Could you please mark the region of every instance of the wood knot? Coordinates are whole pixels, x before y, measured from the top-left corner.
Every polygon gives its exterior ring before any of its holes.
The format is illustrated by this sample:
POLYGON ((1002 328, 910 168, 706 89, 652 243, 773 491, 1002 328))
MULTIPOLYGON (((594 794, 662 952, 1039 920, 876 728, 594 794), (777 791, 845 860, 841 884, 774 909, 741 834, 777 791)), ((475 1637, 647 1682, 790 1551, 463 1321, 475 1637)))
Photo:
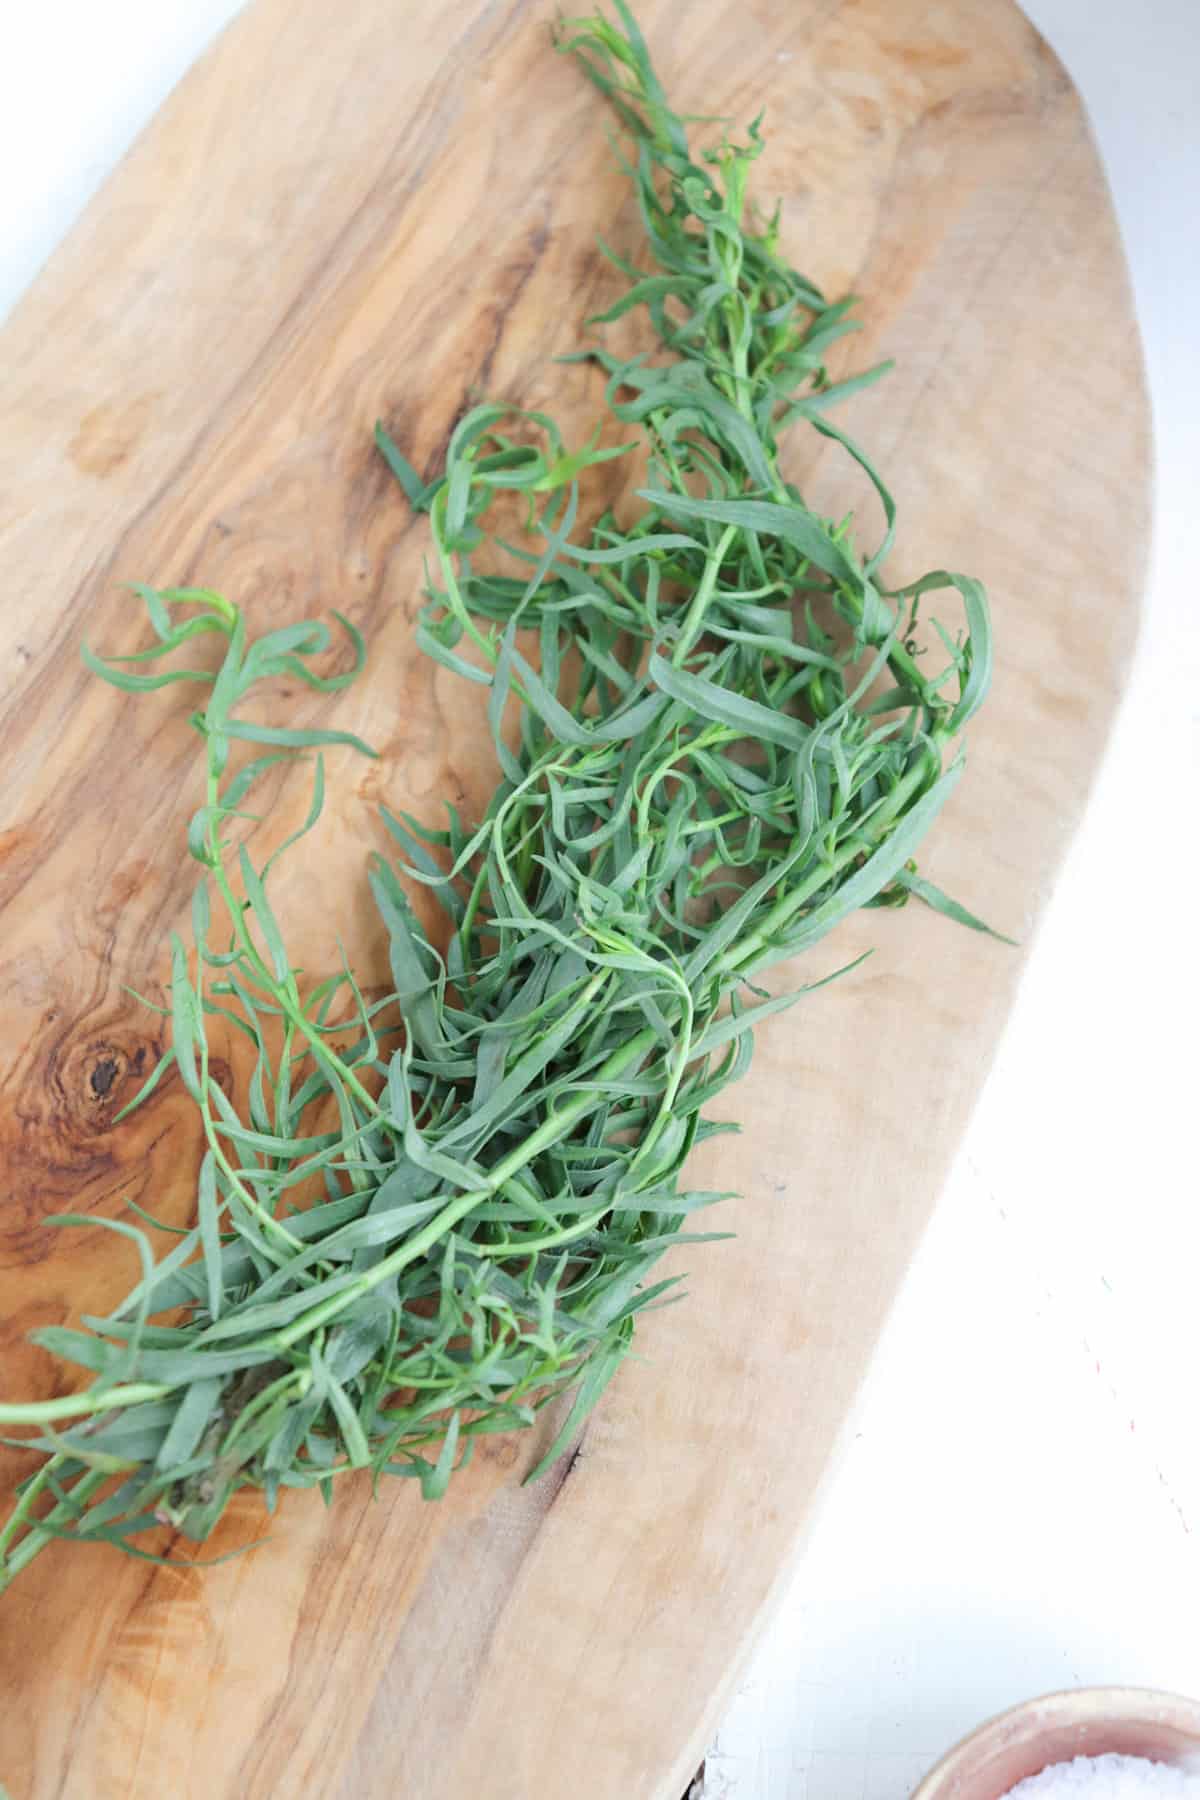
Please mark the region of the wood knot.
MULTIPOLYGON (((140 1193, 151 1173, 147 1152, 166 1127, 161 1114, 150 1109, 114 1130, 114 1117, 135 1096, 159 1056, 155 1038, 109 1022, 90 1030, 78 1020, 63 1029, 62 1008, 50 1007, 43 1016, 43 1030, 30 1045, 7 1112, 0 1117, 0 1158, 10 1179, 11 1202, 0 1225, 0 1266, 38 1261, 51 1252, 51 1236, 41 1224, 48 1213, 89 1211, 119 1178, 123 1193, 140 1193)), ((165 1079, 158 1093, 166 1094, 174 1084, 165 1079)))
POLYGON ((152 417, 157 393, 147 393, 130 400, 102 404, 94 408, 83 417, 67 448, 68 455, 77 468, 86 473, 102 479, 119 470, 134 454, 152 417))
MULTIPOLYGON (((88 1115, 93 1117, 96 1110, 102 1107, 107 1115, 125 1082, 148 1073, 148 1052, 145 1043, 129 1048, 119 1043, 108 1041, 87 1045, 74 1057, 68 1057, 68 1063, 75 1062, 79 1070, 77 1093, 88 1115)), ((70 1098, 70 1089, 74 1084, 69 1079, 65 1084, 70 1098)), ((121 1102, 131 1097, 127 1094, 121 1102)))
POLYGON ((484 1434, 475 1439, 475 1455, 480 1462, 505 1474, 509 1473, 515 1468, 523 1453, 523 1443, 517 1433, 497 1435, 484 1434))
POLYGON ((107 1141, 115 1114, 132 1099, 158 1056, 154 1042, 122 1034, 98 1036, 69 1032, 48 1048, 43 1065, 43 1080, 25 1089, 20 1109, 25 1127, 21 1138, 26 1157, 39 1164, 43 1179, 56 1189, 62 1179, 84 1180, 98 1175, 113 1153, 107 1141))
POLYGON ((99 1099, 103 1099, 109 1092, 118 1073, 119 1065, 115 1058, 107 1056, 100 1059, 92 1069, 89 1080, 93 1094, 99 1099))

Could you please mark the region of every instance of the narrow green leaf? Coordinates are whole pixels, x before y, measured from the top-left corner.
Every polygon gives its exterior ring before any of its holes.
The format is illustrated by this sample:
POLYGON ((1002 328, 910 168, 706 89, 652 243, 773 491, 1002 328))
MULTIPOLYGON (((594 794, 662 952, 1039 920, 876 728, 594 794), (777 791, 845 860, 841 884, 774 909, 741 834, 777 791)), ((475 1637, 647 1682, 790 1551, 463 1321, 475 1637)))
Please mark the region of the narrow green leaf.
POLYGON ((214 1320, 220 1316, 223 1297, 221 1250, 215 1164, 212 1150, 206 1153, 201 1165, 198 1186, 198 1225, 207 1283, 208 1310, 214 1320))

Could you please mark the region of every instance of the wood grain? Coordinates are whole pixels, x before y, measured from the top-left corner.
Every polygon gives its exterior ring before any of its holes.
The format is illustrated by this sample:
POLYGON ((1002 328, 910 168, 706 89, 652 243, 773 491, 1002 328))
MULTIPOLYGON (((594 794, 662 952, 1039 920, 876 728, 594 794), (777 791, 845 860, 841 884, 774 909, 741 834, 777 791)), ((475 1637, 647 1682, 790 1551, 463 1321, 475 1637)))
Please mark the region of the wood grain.
MULTIPOLYGON (((598 100, 547 45, 548 5, 512 1, 255 0, 181 85, 39 278, 1 335, 0 529, 7 589, 0 619, 0 746, 8 784, 0 839, 3 1392, 48 1393, 63 1381, 24 1333, 113 1300, 130 1278, 127 1252, 103 1233, 52 1233, 43 1219, 63 1206, 118 1217, 127 1195, 172 1217, 188 1212, 196 1134, 177 1086, 119 1129, 111 1121, 159 1050, 157 1024, 122 991, 161 982, 163 939, 184 910, 189 883, 178 852, 197 777, 180 689, 131 705, 80 670, 80 635, 112 650, 141 640, 124 581, 206 582, 248 605, 260 626, 340 606, 371 640, 369 677, 336 703, 280 692, 290 719, 336 720, 384 749, 377 767, 334 759, 324 833, 281 881, 281 908, 308 967, 329 968, 339 933, 366 968, 381 958, 361 871, 379 797, 431 813, 442 794, 475 805, 492 778, 474 702, 412 650, 424 540, 369 446, 380 414, 419 467, 431 466, 471 392, 551 406, 576 431, 600 404, 595 375, 551 365, 609 289, 593 234, 635 246, 637 221, 607 150, 598 100)), ((289 1499, 261 1549, 213 1569, 162 1569, 58 1545, 21 1578, 0 1607, 0 1772, 16 1800, 157 1797, 676 1800, 802 1533, 854 1392, 986 1070, 1023 958, 910 909, 844 931, 835 954, 879 946, 864 970, 764 1029, 752 1076, 728 1098, 746 1133, 707 1148, 702 1184, 740 1189, 735 1240, 688 1256, 690 1301, 653 1319, 573 1460, 531 1490, 518 1486, 537 1446, 496 1440, 440 1506, 349 1485, 328 1514, 314 1496, 289 1499)), ((853 403, 853 424, 887 473, 902 508, 898 579, 941 565, 982 573, 993 592, 999 647, 994 699, 972 732, 971 769, 938 828, 932 875, 1026 942, 1080 810, 1112 716, 1133 634, 1146 545, 1147 433, 1135 327, 1108 197, 1076 95, 1022 14, 999 0, 643 0, 639 13, 680 108, 745 118, 769 102, 760 194, 783 193, 788 249, 827 289, 867 296, 853 365, 893 354, 897 373, 853 403)), ((830 512, 858 495, 805 443, 792 467, 830 512)), ((281 783, 271 819, 280 833, 306 803, 300 785, 281 783)), ((262 1531, 250 1505, 223 1528, 217 1551, 262 1531)))

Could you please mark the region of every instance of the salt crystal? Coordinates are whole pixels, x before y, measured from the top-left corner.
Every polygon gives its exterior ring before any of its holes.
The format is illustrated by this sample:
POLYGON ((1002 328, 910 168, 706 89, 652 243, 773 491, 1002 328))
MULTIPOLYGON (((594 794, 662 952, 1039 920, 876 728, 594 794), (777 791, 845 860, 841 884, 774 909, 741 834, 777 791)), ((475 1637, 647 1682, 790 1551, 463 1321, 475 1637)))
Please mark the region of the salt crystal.
POLYGON ((1178 1767, 1140 1757, 1111 1754, 1095 1757, 1077 1757, 1070 1761, 1052 1764, 1040 1773, 1021 1781, 1004 1796, 1004 1800, 1057 1800, 1061 1796, 1077 1797, 1081 1800, 1133 1800, 1137 1797, 1174 1797, 1178 1800, 1200 1800, 1200 1776, 1178 1767))

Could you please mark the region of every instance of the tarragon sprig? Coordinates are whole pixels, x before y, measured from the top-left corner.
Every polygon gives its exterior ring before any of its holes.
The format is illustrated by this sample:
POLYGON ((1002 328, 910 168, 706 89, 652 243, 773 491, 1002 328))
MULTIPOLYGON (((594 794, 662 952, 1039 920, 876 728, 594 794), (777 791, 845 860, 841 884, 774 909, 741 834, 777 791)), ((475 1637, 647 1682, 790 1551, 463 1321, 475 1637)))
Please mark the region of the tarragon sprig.
POLYGON ((481 1433, 527 1428, 563 1392, 575 1399, 534 1474, 569 1444, 629 1349, 639 1313, 672 1297, 678 1278, 654 1276, 664 1250, 722 1234, 689 1229, 717 1196, 682 1185, 690 1150, 718 1129, 704 1110, 749 1064, 755 1026, 806 990, 770 997, 755 977, 811 948, 855 909, 920 899, 976 928, 981 923, 916 873, 912 857, 961 773, 958 737, 987 692, 992 650, 984 590, 973 579, 939 570, 900 590, 885 586, 896 508, 871 459, 827 414, 887 366, 832 383, 824 359, 855 319, 783 260, 779 218, 750 223, 747 184, 762 136, 696 153, 663 93, 632 14, 617 0, 618 18, 568 21, 558 34, 622 123, 650 268, 608 251, 629 285, 598 323, 644 309, 655 354, 580 353, 604 371, 608 409, 636 434, 630 444, 569 450, 551 419, 500 405, 473 408, 454 431, 442 472, 424 480, 381 425, 377 442, 412 506, 428 515, 434 565, 417 641, 429 656, 480 688, 495 740, 497 788, 481 819, 437 825, 385 809, 397 860, 375 859, 367 874, 391 946, 392 992, 369 1002, 348 967, 306 991, 269 893, 273 856, 257 867, 238 831, 263 776, 276 761, 318 750, 307 832, 321 815, 326 747, 367 748, 349 734, 259 725, 245 715, 259 678, 285 672, 328 691, 353 678, 316 672, 330 642, 322 626, 300 624, 253 639, 239 610, 207 591, 141 591, 157 641, 131 658, 87 658, 104 679, 134 692, 182 680, 203 683, 204 797, 186 837, 199 870, 190 941, 171 940, 170 1047, 133 1105, 175 1072, 200 1117, 196 1223, 156 1260, 146 1225, 96 1219, 137 1245, 142 1278, 112 1315, 37 1340, 94 1376, 82 1393, 0 1408, 46 1456, 0 1534, 0 1583, 58 1534, 134 1549, 155 1524, 205 1539, 238 1488, 320 1487, 355 1469, 411 1477, 436 1498, 481 1433), (859 467, 883 507, 883 538, 863 549, 852 520, 820 517, 784 473, 784 433, 802 425, 819 432, 859 467), (646 458, 636 511, 581 520, 583 485, 594 465, 631 452, 646 458), (240 1111, 212 1077, 213 1022, 248 1040, 252 1069, 240 1111), (918 606, 937 589, 961 598, 964 628, 923 635, 918 606), (415 882, 432 892, 445 921, 436 943, 421 929, 409 897, 415 882), (175 668, 163 660, 206 638, 222 648, 217 668, 175 668), (515 492, 527 507, 519 542, 502 540, 494 508, 515 492), (501 728, 513 701, 521 722, 515 745, 501 728), (234 768, 240 743, 263 751, 234 768))

